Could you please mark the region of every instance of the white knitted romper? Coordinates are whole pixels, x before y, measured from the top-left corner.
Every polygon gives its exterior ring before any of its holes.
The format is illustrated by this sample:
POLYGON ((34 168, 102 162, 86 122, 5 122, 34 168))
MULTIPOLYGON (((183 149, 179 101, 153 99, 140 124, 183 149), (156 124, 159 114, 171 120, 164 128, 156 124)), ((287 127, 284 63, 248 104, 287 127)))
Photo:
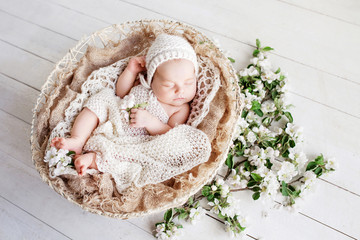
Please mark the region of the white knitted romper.
MULTIPOLYGON (((105 88, 96 94, 90 97, 84 106, 88 108, 98 116, 99 120, 99 125, 93 132, 84 147, 84 151, 96 153, 96 162, 99 171, 111 173, 116 183, 117 190, 121 193, 133 183, 139 188, 150 183, 155 184, 161 182, 186 171, 207 160, 210 154, 211 149, 209 141, 205 133, 185 124, 176 127, 161 135, 151 136, 145 128, 136 128, 130 127, 127 118, 129 116, 122 112, 120 107, 124 100, 116 96, 113 89, 105 88)), ((132 88, 129 94, 133 94, 135 98, 135 104, 147 102, 148 104, 145 109, 164 123, 168 122, 169 117, 152 91, 146 88, 140 84, 132 88)))

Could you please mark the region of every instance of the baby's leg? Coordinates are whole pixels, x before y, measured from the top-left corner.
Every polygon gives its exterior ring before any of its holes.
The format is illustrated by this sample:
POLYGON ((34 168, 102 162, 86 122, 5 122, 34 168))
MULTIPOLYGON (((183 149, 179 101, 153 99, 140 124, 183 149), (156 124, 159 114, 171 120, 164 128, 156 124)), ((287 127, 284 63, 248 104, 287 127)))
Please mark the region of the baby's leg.
POLYGON ((98 170, 95 160, 96 159, 96 155, 94 152, 90 152, 85 154, 79 155, 77 155, 74 157, 75 161, 74 163, 76 170, 80 176, 83 176, 88 168, 98 170))
POLYGON ((74 124, 71 131, 71 138, 54 138, 51 142, 51 146, 54 146, 59 149, 66 149, 71 151, 75 151, 76 154, 80 154, 84 145, 94 129, 96 128, 99 122, 98 117, 92 111, 85 107, 80 113, 75 120, 74 124))

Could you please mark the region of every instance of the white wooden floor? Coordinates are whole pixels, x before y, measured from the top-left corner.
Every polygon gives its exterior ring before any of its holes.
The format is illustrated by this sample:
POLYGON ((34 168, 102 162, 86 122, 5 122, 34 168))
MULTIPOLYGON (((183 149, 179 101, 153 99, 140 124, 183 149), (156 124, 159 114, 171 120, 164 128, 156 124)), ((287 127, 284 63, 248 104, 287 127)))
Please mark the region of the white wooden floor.
MULTIPOLYGON (((33 108, 42 85, 54 66, 80 38, 106 26, 131 20, 169 18, 192 25, 207 35, 218 39, 223 48, 231 52, 237 70, 247 66, 257 38, 276 50, 271 56, 272 63, 289 73, 289 100, 296 106, 292 111, 295 123, 304 127, 304 131, 307 155, 312 158, 322 153, 326 156, 335 156, 340 168, 333 174, 321 177, 314 192, 302 204, 300 214, 293 215, 288 212, 274 209, 268 210, 268 217, 262 217, 262 202, 254 202, 248 193, 242 193, 243 211, 248 217, 249 225, 245 239, 300 239, 360 239, 360 183, 360 139, 360 0, 228 0, 224 1, 208 0, 165 1, 157 0, 148 1, 144 0, 125 1, 117 0, 49 0, 0 0, 0 207, 0 239, 153 239, 152 230, 155 223, 162 220, 163 212, 144 218, 124 220, 113 219, 89 213, 69 202, 49 188, 40 178, 31 161, 29 138, 33 108)), ((223 231, 223 225, 207 215, 198 225, 185 224, 184 239, 228 239, 228 234, 223 231)))

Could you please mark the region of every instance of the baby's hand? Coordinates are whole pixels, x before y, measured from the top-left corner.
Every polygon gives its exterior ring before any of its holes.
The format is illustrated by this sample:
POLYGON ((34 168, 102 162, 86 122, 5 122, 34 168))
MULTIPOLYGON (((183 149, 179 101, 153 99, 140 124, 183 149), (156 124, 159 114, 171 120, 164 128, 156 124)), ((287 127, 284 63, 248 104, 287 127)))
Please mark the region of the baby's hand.
POLYGON ((153 119, 153 115, 143 108, 133 108, 135 109, 131 109, 130 118, 130 126, 133 127, 146 127, 149 122, 150 124, 152 117, 153 119))
POLYGON ((126 68, 135 75, 139 74, 138 73, 146 70, 145 63, 146 65, 145 56, 140 56, 138 57, 134 57, 130 59, 129 63, 126 68))

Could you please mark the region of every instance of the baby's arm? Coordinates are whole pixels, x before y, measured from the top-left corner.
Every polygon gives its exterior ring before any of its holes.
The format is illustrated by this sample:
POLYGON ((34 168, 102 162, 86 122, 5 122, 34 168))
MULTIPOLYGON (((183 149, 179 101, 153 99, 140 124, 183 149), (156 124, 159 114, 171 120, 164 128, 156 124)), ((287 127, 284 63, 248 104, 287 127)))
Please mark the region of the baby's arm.
POLYGON ((122 73, 120 75, 117 81, 116 86, 116 95, 122 98, 129 93, 130 89, 133 87, 137 74, 145 70, 145 56, 140 56, 142 57, 134 57, 130 59, 129 63, 122 73))
POLYGON ((145 127, 148 132, 152 135, 164 134, 165 133, 174 127, 179 124, 183 124, 186 122, 190 112, 190 107, 188 104, 184 104, 180 109, 180 110, 171 115, 167 124, 165 124, 159 120, 159 119, 152 115, 147 111, 143 109, 131 109, 131 122, 130 126, 135 127, 145 127))

